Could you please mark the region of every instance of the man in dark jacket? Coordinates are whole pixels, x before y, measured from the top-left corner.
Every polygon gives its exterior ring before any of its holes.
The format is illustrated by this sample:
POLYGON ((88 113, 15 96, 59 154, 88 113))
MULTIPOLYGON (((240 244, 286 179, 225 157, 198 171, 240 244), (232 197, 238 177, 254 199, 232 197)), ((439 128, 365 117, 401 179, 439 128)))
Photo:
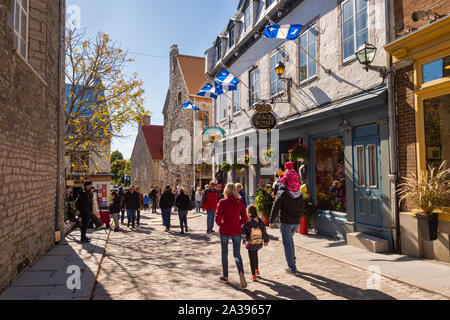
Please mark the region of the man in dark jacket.
POLYGON ((286 186, 281 187, 273 204, 271 215, 269 220, 270 228, 273 229, 273 225, 279 214, 281 223, 280 230, 285 253, 285 257, 289 268, 286 271, 291 274, 298 274, 296 263, 295 250, 293 238, 294 235, 299 228, 303 207, 304 209, 304 203, 302 195, 299 188, 296 191, 298 180, 293 191, 292 185, 288 183, 286 186))
POLYGON ((166 232, 170 231, 171 211, 175 201, 175 196, 171 191, 170 185, 165 187, 165 192, 161 195, 160 200, 160 205, 162 216, 164 226, 166 226, 166 232))
POLYGON ((157 211, 157 198, 158 190, 153 186, 152 185, 152 189, 150 193, 149 192, 149 197, 152 201, 152 213, 156 213, 157 211))
POLYGON ((135 225, 136 211, 141 208, 140 207, 140 202, 139 195, 135 190, 135 189, 134 185, 130 186, 130 190, 125 194, 124 202, 127 213, 128 225, 127 223, 128 228, 130 225, 130 221, 132 224, 132 228, 135 229, 135 225))
POLYGON ((91 182, 85 181, 83 190, 80 193, 76 201, 77 210, 79 210, 81 217, 82 222, 81 225, 81 242, 85 243, 90 242, 90 239, 86 237, 86 232, 90 217, 90 215, 93 210, 93 196, 91 190, 91 182))
POLYGON ((119 187, 119 193, 118 195, 120 203, 121 209, 121 221, 122 225, 124 223, 125 211, 124 198, 125 194, 123 190, 123 187, 119 187))

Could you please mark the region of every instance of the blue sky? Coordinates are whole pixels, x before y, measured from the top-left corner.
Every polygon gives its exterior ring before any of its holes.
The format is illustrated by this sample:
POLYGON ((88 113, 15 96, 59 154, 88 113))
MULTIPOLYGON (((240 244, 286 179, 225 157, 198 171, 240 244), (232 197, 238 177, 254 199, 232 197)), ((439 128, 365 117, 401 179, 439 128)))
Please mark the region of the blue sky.
MULTIPOLYGON (((111 35, 112 39, 118 41, 121 47, 133 52, 164 57, 150 57, 142 55, 130 55, 137 60, 126 70, 131 73, 137 72, 144 83, 146 102, 146 109, 152 112, 152 124, 163 125, 163 117, 161 113, 169 82, 169 62, 168 55, 172 44, 177 44, 181 54, 204 56, 205 50, 212 46, 212 43, 236 11, 239 0, 92 0, 67 0, 66 5, 68 9, 74 4, 81 9, 81 26, 86 29, 88 36, 92 37, 99 32, 105 32, 111 35)), ((137 131, 137 126, 126 128, 123 133, 127 138, 113 141, 112 150, 118 150, 122 152, 125 158, 130 158, 137 131)))

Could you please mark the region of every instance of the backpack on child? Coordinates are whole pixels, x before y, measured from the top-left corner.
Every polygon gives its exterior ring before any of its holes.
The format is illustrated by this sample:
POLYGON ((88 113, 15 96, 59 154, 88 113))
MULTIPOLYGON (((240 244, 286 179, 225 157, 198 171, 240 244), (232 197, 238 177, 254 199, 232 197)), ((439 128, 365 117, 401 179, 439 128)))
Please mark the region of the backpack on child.
POLYGON ((264 244, 263 243, 263 234, 261 229, 259 226, 251 229, 250 234, 250 244, 252 245, 256 245, 256 246, 264 244))

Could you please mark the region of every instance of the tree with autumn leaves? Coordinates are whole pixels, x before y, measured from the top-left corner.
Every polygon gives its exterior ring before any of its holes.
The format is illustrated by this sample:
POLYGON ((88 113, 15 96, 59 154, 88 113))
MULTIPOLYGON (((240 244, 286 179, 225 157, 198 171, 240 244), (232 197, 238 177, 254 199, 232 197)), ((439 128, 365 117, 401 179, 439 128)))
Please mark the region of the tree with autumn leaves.
POLYGON ((137 125, 148 112, 144 109, 143 84, 136 73, 129 75, 125 72, 125 68, 133 61, 124 50, 105 33, 98 33, 94 39, 87 39, 85 32, 79 29, 68 29, 66 36, 66 87, 65 148, 66 156, 78 158, 81 153, 89 154, 91 166, 85 164, 89 172, 92 166, 97 167, 95 159, 103 158, 109 162, 110 142, 113 137, 122 137, 121 132, 126 125, 137 125))

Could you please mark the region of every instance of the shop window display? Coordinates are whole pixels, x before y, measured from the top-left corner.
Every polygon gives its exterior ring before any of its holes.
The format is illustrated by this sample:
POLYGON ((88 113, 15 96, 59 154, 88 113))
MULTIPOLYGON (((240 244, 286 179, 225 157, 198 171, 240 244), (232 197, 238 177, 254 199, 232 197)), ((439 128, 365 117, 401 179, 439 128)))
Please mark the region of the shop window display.
POLYGON ((315 182, 316 200, 316 205, 318 209, 342 212, 346 212, 345 176, 344 153, 344 142, 342 136, 332 136, 334 137, 317 138, 314 142, 315 182))

